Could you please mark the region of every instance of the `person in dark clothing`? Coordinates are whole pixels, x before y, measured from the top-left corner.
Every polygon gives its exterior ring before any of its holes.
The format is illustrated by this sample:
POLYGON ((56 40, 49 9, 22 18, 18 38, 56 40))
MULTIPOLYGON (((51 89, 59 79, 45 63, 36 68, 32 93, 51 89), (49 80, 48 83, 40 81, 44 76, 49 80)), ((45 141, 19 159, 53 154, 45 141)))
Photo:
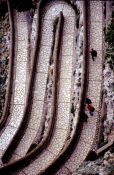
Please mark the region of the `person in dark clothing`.
POLYGON ((92 48, 91 51, 92 60, 94 61, 95 59, 96 56, 97 58, 97 51, 92 48))
POLYGON ((95 111, 95 109, 91 104, 87 104, 87 109, 88 109, 91 116, 92 116, 94 111, 95 111))
POLYGON ((86 109, 88 109, 91 116, 92 116, 94 111, 95 111, 95 109, 92 105, 92 101, 88 98, 87 99, 86 97, 85 102, 86 109))
POLYGON ((85 104, 92 104, 92 101, 88 98, 85 99, 85 104))

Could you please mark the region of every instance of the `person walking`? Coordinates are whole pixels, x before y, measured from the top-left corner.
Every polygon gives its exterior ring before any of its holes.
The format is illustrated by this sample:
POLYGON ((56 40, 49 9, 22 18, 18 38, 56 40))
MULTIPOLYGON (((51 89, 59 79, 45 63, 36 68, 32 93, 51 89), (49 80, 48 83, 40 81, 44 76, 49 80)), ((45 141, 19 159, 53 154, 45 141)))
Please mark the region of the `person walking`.
POLYGON ((95 59, 97 56, 97 51, 92 48, 91 51, 92 60, 95 61, 95 59))
POLYGON ((94 110, 95 112, 95 109, 92 105, 92 101, 88 98, 85 98, 85 102, 86 108, 89 112, 92 117, 94 110))
POLYGON ((85 98, 85 104, 92 104, 92 102, 89 98, 85 98))

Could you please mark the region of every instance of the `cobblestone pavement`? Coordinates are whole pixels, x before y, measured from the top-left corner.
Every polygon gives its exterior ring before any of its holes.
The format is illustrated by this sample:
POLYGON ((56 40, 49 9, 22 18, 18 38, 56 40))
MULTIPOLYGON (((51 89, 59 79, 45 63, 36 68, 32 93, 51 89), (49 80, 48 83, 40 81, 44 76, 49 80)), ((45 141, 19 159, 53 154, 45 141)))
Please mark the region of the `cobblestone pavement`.
MULTIPOLYGON (((26 131, 17 148, 15 151, 15 153, 12 158, 11 161, 13 160, 13 161, 20 157, 23 157, 27 152, 35 137, 38 131, 40 126, 43 113, 44 103, 45 94, 46 88, 47 79, 48 75, 48 71, 49 61, 51 50, 52 37, 53 35, 52 30, 50 30, 50 35, 51 35, 49 39, 47 44, 43 43, 40 48, 39 58, 37 66, 36 70, 37 69, 36 73, 34 90, 33 97, 32 110, 31 108, 30 120, 27 128, 26 131)), ((45 40, 46 32, 43 30, 46 28, 46 24, 45 23, 42 29, 44 32, 42 36, 42 40, 45 40)), ((35 17, 36 18, 37 18, 36 14, 35 17)), ((36 20, 35 18, 34 20, 36 20)))
MULTIPOLYGON (((49 58, 49 52, 48 54, 51 45, 52 35, 52 25, 54 20, 56 16, 58 16, 60 11, 64 11, 63 12, 65 19, 64 34, 61 53, 61 62, 60 77, 59 88, 60 86, 58 97, 58 104, 57 119, 55 131, 52 139, 47 149, 43 151, 43 153, 34 161, 27 167, 24 170, 16 174, 23 174, 23 173, 31 175, 35 175, 48 166, 56 157, 61 151, 64 145, 68 135, 68 133, 70 122, 70 114, 71 88, 72 68, 72 63, 74 48, 74 43, 73 45, 74 40, 73 35, 74 35, 75 27, 75 14, 73 9, 65 3, 60 1, 59 3, 55 2, 51 3, 46 7, 44 15, 44 26, 45 26, 42 31, 42 39, 41 44, 42 52, 43 54, 41 58, 41 63, 43 60, 43 63, 40 64, 39 69, 37 72, 40 72, 40 76, 44 74, 44 71, 46 75, 46 71, 47 69, 46 62, 48 66, 48 60, 46 61, 44 66, 44 60, 49 58), (69 25, 70 27, 71 30, 69 30, 69 25), (42 66, 43 64, 42 69, 41 68, 41 64, 42 66), (69 24, 70 21, 70 26, 69 24)), ((35 98, 39 99, 38 96, 38 91, 37 93, 37 97, 35 94, 35 98)), ((41 90, 39 95, 41 94, 42 88, 41 86, 41 90)), ((23 144, 24 146, 25 148, 25 144, 23 144)))
POLYGON ((96 126, 97 119, 98 115, 97 111, 99 110, 100 96, 101 85, 102 73, 102 37, 103 33, 102 28, 102 14, 103 16, 102 9, 102 1, 90 1, 90 21, 89 25, 90 29, 90 49, 92 48, 96 50, 97 52, 97 58, 93 61, 90 55, 89 62, 89 68, 88 66, 89 72, 89 81, 88 86, 87 97, 89 97, 91 99, 96 110, 95 114, 93 116, 89 116, 88 122, 84 124, 80 140, 74 151, 63 167, 57 172, 57 175, 68 175, 69 173, 74 174, 76 173, 76 170, 81 164, 83 162, 92 146, 93 141, 95 136, 96 126), (67 174, 66 171, 65 171, 67 168, 67 174))
POLYGON ((0 147, 2 154, 5 149, 6 149, 10 142, 17 130, 23 117, 24 107, 26 96, 26 79, 27 61, 27 47, 28 39, 26 35, 27 31, 27 23, 25 19, 25 13, 16 13, 17 25, 17 36, 16 40, 18 44, 16 49, 17 49, 16 53, 15 68, 15 75, 14 88, 14 92, 11 106, 10 117, 11 118, 9 122, 9 123, 0 137, 0 147))

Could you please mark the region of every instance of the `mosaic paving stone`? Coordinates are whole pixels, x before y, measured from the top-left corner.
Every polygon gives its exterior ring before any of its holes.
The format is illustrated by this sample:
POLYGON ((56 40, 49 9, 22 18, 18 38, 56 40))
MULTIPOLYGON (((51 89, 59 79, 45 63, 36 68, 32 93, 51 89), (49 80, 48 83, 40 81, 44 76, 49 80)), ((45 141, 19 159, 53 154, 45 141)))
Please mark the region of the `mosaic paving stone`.
POLYGON ((14 81, 21 83, 21 84, 26 82, 26 62, 17 62, 16 69, 16 80, 14 81))
POLYGON ((24 169, 24 172, 29 175, 35 175, 39 173, 40 171, 45 169, 45 167, 46 167, 54 160, 55 156, 56 155, 54 155, 50 152, 47 150, 48 151, 44 151, 43 154, 40 155, 39 158, 32 162, 31 163, 28 167, 24 169))
POLYGON ((89 82, 88 93, 87 94, 90 99, 92 100, 93 104, 93 105, 96 109, 96 111, 99 106, 100 95, 101 89, 101 82, 99 81, 92 81, 91 79, 91 86, 89 82))
POLYGON ((69 125, 67 124, 69 124, 70 116, 70 103, 59 103, 58 107, 57 116, 57 123, 56 124, 57 128, 59 128, 68 129, 69 125))
POLYGON ((67 34, 74 34, 75 24, 75 18, 73 17, 67 17, 69 18, 65 18, 64 21, 63 33, 66 35, 67 34))
POLYGON ((18 24, 20 22, 26 22, 26 12, 17 12, 19 13, 15 13, 17 20, 18 24))
POLYGON ((99 49, 102 50, 102 33, 103 35, 102 27, 102 23, 98 22, 97 23, 91 22, 90 33, 90 38, 91 42, 90 47, 96 49, 97 52, 99 49), (98 38, 98 34, 99 32, 99 36, 98 38), (98 43, 100 44, 95 44, 98 43))
POLYGON ((67 138, 67 135, 68 131, 66 130, 60 129, 56 129, 53 137, 50 144, 49 143, 48 150, 57 156, 61 151, 64 145, 67 138))
POLYGON ((63 167, 55 174, 58 175, 71 175, 71 173, 67 167, 63 167))
POLYGON ((63 7, 63 13, 66 18, 67 16, 69 17, 72 16, 70 17, 75 17, 75 13, 73 9, 72 11, 72 7, 67 5, 66 3, 63 7))
POLYGON ((22 61, 27 61, 27 44, 26 43, 22 41, 18 41, 18 45, 17 48, 18 46, 17 51, 18 54, 17 55, 17 61, 21 62, 22 61))
POLYGON ((73 68, 72 61, 72 56, 62 56, 61 66, 60 71, 61 71, 60 76, 60 78, 71 78, 72 74, 72 66, 73 68))
POLYGON ((70 98, 71 88, 71 79, 61 79, 60 82, 59 96, 59 102, 70 102, 70 98))
MULTIPOLYGON (((1 158, 3 154, 4 152, 1 148, 0 150, 0 157, 1 158)), ((0 159, 0 168, 3 164, 1 159, 0 159)))
POLYGON ((36 101, 34 102, 33 100, 33 104, 31 113, 31 117, 29 122, 28 127, 33 129, 37 131, 39 127, 42 115, 43 110, 43 106, 44 102, 42 101, 36 101))
POLYGON ((89 151, 91 147, 90 145, 82 141, 80 141, 77 147, 77 149, 75 149, 73 153, 65 164, 66 167, 72 172, 76 171, 77 167, 81 164, 89 151))
POLYGON ((28 128, 27 128, 25 133, 22 138, 21 141, 18 146, 16 150, 15 151, 16 154, 20 156, 24 156, 28 150, 30 146, 33 141, 33 140, 36 135, 36 131, 32 129, 28 128))
POLYGON ((21 84, 21 86, 16 89, 15 88, 14 99, 14 104, 24 104, 25 100, 25 85, 22 86, 21 84))
POLYGON ((50 46, 52 45, 52 41, 53 33, 51 31, 47 36, 47 33, 42 33, 41 45, 50 46))
POLYGON ((51 32, 53 32, 53 21, 48 19, 48 20, 44 18, 42 21, 42 32, 47 34, 51 32))
POLYGON ((41 72, 46 73, 48 72, 49 60, 51 52, 51 48, 48 46, 41 46, 39 55, 39 59, 37 68, 37 72, 41 72))
POLYGON ((90 10, 91 8, 90 13, 90 20, 93 21, 98 21, 102 22, 102 7, 103 9, 102 5, 102 1, 91 1, 90 6, 90 10), (96 14, 96 12, 97 12, 97 13, 96 14))
POLYGON ((63 10, 63 5, 61 4, 54 4, 56 5, 49 6, 48 5, 46 9, 47 9, 45 16, 45 19, 53 19, 58 16, 59 16, 61 10, 62 12, 63 10))
POLYGON ((35 81, 35 84, 37 87, 38 90, 38 85, 42 85, 41 86, 45 85, 46 87, 47 75, 48 74, 42 73, 37 73, 35 81), (43 81, 42 82, 42 80, 43 80, 43 81))
POLYGON ((34 94, 33 99, 36 100, 44 100, 45 93, 46 87, 46 83, 47 79, 46 78, 47 74, 43 74, 41 77, 40 76, 38 80, 38 76, 35 83, 34 94), (44 78, 43 80, 42 82, 42 78, 44 78))
POLYGON ((10 121, 9 124, 11 126, 18 127, 18 126, 22 119, 23 115, 23 105, 17 105, 19 104, 13 106, 12 116, 13 116, 10 121))
POLYGON ((69 48, 69 46, 72 51, 73 49, 73 35, 69 34, 67 34, 63 36, 62 49, 67 48, 69 48))
POLYGON ((17 129, 17 128, 11 126, 7 126, 5 130, 1 136, 0 139, 0 149, 5 150, 6 147, 7 149, 7 147, 14 135, 17 129))
MULTIPOLYGON (((90 70, 89 68, 90 73, 89 76, 89 80, 97 81, 101 81, 102 79, 102 77, 98 75, 102 75, 102 65, 94 62, 94 63, 90 65, 90 70), (97 72, 95 76, 92 74, 94 74, 93 70, 95 66, 97 71, 97 72)), ((97 57, 96 59, 98 59, 97 57)))

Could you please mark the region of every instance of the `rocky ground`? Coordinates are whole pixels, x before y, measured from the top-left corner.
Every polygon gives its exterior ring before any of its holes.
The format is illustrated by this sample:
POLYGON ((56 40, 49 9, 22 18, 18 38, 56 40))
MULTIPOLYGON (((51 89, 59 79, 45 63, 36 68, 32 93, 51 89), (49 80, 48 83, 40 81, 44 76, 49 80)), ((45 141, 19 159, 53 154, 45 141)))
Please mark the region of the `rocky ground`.
POLYGON ((77 106, 78 108, 80 94, 81 90, 82 73, 83 61, 83 30, 84 32, 83 27, 83 18, 82 5, 77 3, 75 5, 77 8, 79 12, 78 20, 77 19, 76 22, 79 21, 79 25, 77 26, 76 27, 76 40, 75 38, 76 44, 76 53, 75 58, 76 56, 73 66, 73 81, 72 96, 71 113, 71 133, 70 138, 72 138, 72 134, 73 135, 76 123, 75 120, 76 122, 75 115, 77 106))
POLYGON ((84 162, 82 166, 77 170, 76 175, 113 175, 114 173, 114 153, 111 153, 111 151, 109 151, 105 153, 104 157, 100 158, 95 161, 92 161, 84 162))
POLYGON ((104 122, 104 134, 103 132, 104 137, 104 141, 110 141, 111 139, 111 135, 114 135, 114 72, 110 69, 109 65, 105 63, 104 76, 104 84, 105 96, 105 100, 107 107, 107 117, 105 121, 104 122))
POLYGON ((8 13, 6 13, 4 17, 0 17, 0 118, 1 118, 3 111, 5 101, 5 97, 7 84, 8 73, 9 65, 8 66, 9 60, 9 49, 10 33, 10 29, 9 20, 8 13))

